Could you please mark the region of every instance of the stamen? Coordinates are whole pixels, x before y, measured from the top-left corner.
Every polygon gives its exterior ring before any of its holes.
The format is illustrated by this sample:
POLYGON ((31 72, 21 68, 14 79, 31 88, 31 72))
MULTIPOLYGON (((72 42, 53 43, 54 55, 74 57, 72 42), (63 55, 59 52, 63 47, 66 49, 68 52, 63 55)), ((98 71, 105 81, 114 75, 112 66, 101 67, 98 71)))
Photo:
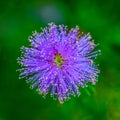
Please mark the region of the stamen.
POLYGON ((58 53, 55 57, 55 62, 59 68, 63 63, 63 60, 61 55, 59 54, 58 53))

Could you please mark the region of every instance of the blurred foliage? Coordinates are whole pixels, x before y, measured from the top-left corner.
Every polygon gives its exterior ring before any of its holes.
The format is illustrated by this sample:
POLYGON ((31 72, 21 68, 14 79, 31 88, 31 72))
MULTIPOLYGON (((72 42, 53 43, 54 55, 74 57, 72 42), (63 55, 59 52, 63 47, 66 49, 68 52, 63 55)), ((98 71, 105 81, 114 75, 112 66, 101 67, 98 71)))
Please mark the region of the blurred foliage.
POLYGON ((120 56, 120 0, 107 0, 103 1, 95 0, 46 0, 31 0, 27 1, 21 0, 7 0, 3 1, 1 0, 0 3, 0 120, 120 120, 120 56), (69 28, 79 25, 80 29, 85 33, 90 32, 95 42, 100 44, 97 49, 102 49, 102 55, 98 57, 96 61, 99 65, 101 72, 99 77, 98 82, 95 86, 90 86, 84 90, 80 88, 81 92, 80 97, 71 98, 71 99, 63 104, 59 104, 58 101, 51 100, 53 99, 48 96, 44 99, 38 94, 34 90, 30 90, 28 84, 26 84, 25 80, 19 80, 16 71, 19 67, 16 60, 19 55, 20 57, 20 47, 24 45, 27 46, 29 45, 28 38, 32 33, 32 31, 36 30, 40 32, 40 28, 46 26, 48 22, 54 22, 57 24, 64 24, 69 26, 69 28))

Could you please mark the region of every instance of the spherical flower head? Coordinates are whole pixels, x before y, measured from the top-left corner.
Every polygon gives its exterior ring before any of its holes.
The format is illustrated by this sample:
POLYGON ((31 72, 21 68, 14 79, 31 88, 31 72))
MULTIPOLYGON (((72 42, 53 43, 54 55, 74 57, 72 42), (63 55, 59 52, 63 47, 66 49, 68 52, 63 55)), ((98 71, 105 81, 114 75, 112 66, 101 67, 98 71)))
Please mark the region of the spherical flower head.
POLYGON ((31 46, 30 48, 24 47, 22 47, 22 57, 18 58, 18 62, 23 66, 20 70, 20 78, 27 78, 27 82, 30 82, 32 88, 36 88, 39 92, 41 95, 45 96, 49 93, 54 98, 58 98, 61 104, 62 103, 66 100, 68 100, 72 95, 75 96, 79 96, 80 94, 79 87, 86 87, 88 82, 90 82, 94 85, 96 83, 99 71, 94 62, 93 63, 93 59, 97 57, 100 52, 99 50, 95 51, 93 51, 96 46, 92 40, 90 34, 84 34, 80 32, 78 27, 73 28, 69 31, 68 31, 66 26, 62 25, 58 25, 58 26, 53 23, 49 23, 47 28, 43 29, 41 33, 34 32, 32 36, 29 39, 31 46))

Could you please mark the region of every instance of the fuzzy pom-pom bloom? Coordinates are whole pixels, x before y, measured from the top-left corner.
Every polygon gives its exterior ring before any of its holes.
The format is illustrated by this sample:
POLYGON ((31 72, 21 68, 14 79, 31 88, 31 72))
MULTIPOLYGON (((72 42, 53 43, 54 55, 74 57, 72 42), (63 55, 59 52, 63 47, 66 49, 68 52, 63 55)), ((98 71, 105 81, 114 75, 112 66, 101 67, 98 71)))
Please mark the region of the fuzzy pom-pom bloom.
POLYGON ((68 31, 66 26, 62 25, 58 25, 58 26, 53 23, 49 23, 47 28, 43 29, 41 33, 34 32, 32 36, 29 39, 31 46, 30 48, 24 47, 22 47, 22 57, 18 58, 18 62, 23 66, 20 70, 21 74, 20 73, 20 78, 27 78, 27 82, 28 82, 32 83, 31 87, 33 88, 37 88, 37 89, 41 95, 45 96, 49 93, 54 98, 58 98, 61 104, 62 103, 71 97, 71 95, 75 96, 79 96, 80 94, 79 87, 87 87, 86 83, 90 82, 94 85, 96 83, 99 71, 93 60, 100 52, 100 50, 94 51, 93 50, 96 46, 92 40, 90 34, 84 34, 80 32, 78 27, 73 28, 69 31, 68 31))

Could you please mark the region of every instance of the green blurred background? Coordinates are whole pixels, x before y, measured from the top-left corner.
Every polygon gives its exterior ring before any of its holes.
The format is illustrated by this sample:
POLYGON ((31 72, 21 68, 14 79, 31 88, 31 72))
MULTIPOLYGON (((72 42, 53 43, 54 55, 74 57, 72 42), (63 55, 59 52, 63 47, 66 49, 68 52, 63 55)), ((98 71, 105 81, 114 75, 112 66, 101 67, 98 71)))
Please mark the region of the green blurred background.
POLYGON ((0 120, 120 120, 120 1, 118 0, 79 0, 62 0, 58 1, 54 0, 31 0, 27 1, 23 0, 0 0, 0 120), (100 44, 97 49, 102 49, 102 55, 98 57, 97 62, 101 71, 98 83, 93 87, 91 86, 86 89, 81 89, 81 96, 79 97, 73 98, 63 104, 59 104, 59 102, 52 100, 49 95, 44 99, 34 90, 29 89, 29 85, 23 80, 19 80, 18 77, 19 74, 15 71, 21 66, 18 65, 16 60, 19 55, 20 57, 20 47, 24 45, 27 46, 29 45, 28 38, 32 33, 32 31, 36 30, 40 32, 40 28, 46 26, 48 22, 54 22, 57 24, 64 24, 69 26, 69 28, 79 25, 80 29, 86 33, 90 32, 95 42, 100 44))

